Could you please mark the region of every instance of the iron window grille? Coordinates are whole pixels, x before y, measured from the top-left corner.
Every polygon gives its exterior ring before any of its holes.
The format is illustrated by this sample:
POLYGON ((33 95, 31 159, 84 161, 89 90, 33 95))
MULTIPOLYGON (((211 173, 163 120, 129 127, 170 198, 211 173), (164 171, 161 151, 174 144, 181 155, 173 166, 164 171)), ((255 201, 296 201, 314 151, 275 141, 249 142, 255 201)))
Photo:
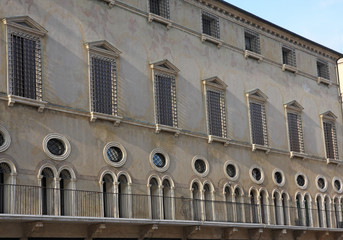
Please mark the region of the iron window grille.
POLYGON ((323 124, 324 136, 326 153, 326 157, 330 159, 339 159, 338 152, 337 140, 336 131, 335 122, 326 120, 323 120, 323 124))
POLYGON ((149 9, 150 13, 152 13, 162 17, 168 19, 170 18, 169 1, 170 0, 149 0, 149 9))
POLYGON ((253 101, 251 101, 250 104, 250 115, 251 133, 252 143, 264 146, 268 145, 267 129, 266 120, 266 116, 265 105, 266 104, 253 101))
POLYGON ((289 139, 290 151, 298 152, 300 153, 304 153, 303 133, 302 128, 302 121, 301 114, 293 112, 288 112, 287 115, 288 127, 289 139))
POLYGON ((329 70, 328 63, 324 61, 318 59, 317 62, 317 73, 318 77, 325 78, 323 79, 328 79, 329 81, 330 77, 329 74, 329 70))
POLYGON ((285 47, 282 47, 282 54, 283 64, 285 64, 291 66, 296 67, 296 63, 295 50, 291 48, 287 47, 283 46, 285 47))
POLYGON ((260 54, 261 53, 260 48, 260 41, 259 34, 247 29, 245 31, 245 50, 246 50, 260 54))
POLYGON ((213 89, 207 89, 206 93, 207 99, 207 103, 208 125, 208 129, 209 135, 212 135, 220 137, 227 138, 226 114, 225 99, 225 93, 226 92, 213 89))
POLYGON ((204 34, 220 39, 219 22, 219 18, 214 15, 211 14, 206 12, 202 12, 202 30, 204 34))

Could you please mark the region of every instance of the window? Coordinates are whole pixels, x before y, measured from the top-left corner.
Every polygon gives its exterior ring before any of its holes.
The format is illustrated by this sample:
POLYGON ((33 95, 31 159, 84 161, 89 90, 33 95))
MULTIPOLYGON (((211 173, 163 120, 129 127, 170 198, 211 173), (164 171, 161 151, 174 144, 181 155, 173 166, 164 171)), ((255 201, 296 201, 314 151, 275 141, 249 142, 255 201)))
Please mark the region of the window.
POLYGON ((260 200, 260 204, 261 216, 261 220, 263 224, 268 224, 269 220, 269 210, 268 195, 266 191, 261 189, 259 198, 260 200))
POLYGON ((214 136, 209 138, 216 140, 216 137, 223 138, 227 138, 227 131, 226 114, 225 93, 227 85, 221 80, 217 77, 213 77, 205 80, 203 80, 203 85, 204 84, 207 102, 207 109, 208 131, 208 136, 214 136))
POLYGON ((129 187, 129 183, 127 177, 123 174, 118 177, 118 209, 119 213, 118 214, 119 218, 129 218, 130 216, 130 209, 131 197, 129 187))
POLYGON ((202 220, 201 207, 201 193, 198 182, 197 184, 195 181, 192 185, 191 189, 192 191, 192 206, 193 220, 197 221, 201 221, 202 220))
POLYGON ((201 156, 194 156, 191 163, 192 164, 192 168, 195 174, 196 174, 201 177, 206 177, 208 175, 209 171, 209 164, 207 160, 201 156))
POLYGON ((308 185, 308 180, 306 176, 302 173, 298 172, 295 177, 295 179, 297 186, 301 189, 306 189, 308 185))
POLYGON ((102 191, 103 199, 102 197, 103 211, 103 216, 106 217, 114 217, 115 204, 114 203, 114 180, 112 175, 108 173, 104 175, 102 179, 102 191))
POLYGON ((177 104, 176 93, 176 77, 179 70, 172 64, 167 60, 157 62, 153 63, 150 65, 152 69, 153 77, 154 92, 155 108, 155 113, 156 131, 157 133, 161 130, 169 131, 174 132, 177 136, 180 132, 178 128, 177 104))
POLYGON ((225 163, 223 167, 224 167, 224 172, 228 178, 229 180, 234 181, 238 179, 239 175, 239 169, 237 165, 233 162, 232 161, 229 161, 225 162, 225 163))
POLYGON ((287 111, 288 134, 289 140, 289 144, 291 155, 291 157, 301 157, 301 155, 294 154, 297 153, 304 153, 303 132, 301 115, 303 108, 299 103, 294 100, 284 105, 287 111))
POLYGON ((169 7, 169 0, 149 0, 149 5, 150 13, 160 16, 164 18, 169 19, 170 18, 169 7))
POLYGON ((317 63, 317 73, 318 77, 323 78, 328 80, 330 79, 329 72, 328 63, 326 61, 320 60, 318 58, 317 63))
POLYGON ((54 215, 55 213, 55 192, 56 194, 54 187, 54 176, 55 178, 53 171, 49 168, 47 167, 42 170, 41 175, 42 176, 41 181, 41 214, 46 215, 54 215))
POLYGON ((303 220, 303 215, 302 200, 302 196, 299 194, 297 194, 296 197, 296 217, 295 222, 296 226, 301 226, 305 225, 303 223, 304 218, 303 220))
POLYGON ((119 119, 117 97, 118 93, 117 88, 117 64, 120 52, 120 51, 104 40, 95 42, 87 43, 86 46, 89 51, 89 70, 90 92, 90 103, 91 121, 94 121, 98 118, 108 120, 114 120, 118 124, 119 119))
POLYGON ((73 199, 72 194, 73 196, 72 183, 72 178, 70 173, 68 170, 64 169, 65 170, 62 170, 59 176, 60 180, 59 179, 60 197, 60 215, 65 216, 72 216, 72 203, 73 199))
POLYGON ((160 172, 164 172, 168 170, 170 163, 170 159, 168 154, 163 149, 155 148, 150 154, 149 159, 151 167, 155 170, 160 172))
POLYGON ((326 178, 320 175, 319 174, 316 178, 316 185, 318 190, 322 192, 325 192, 326 191, 328 186, 326 178))
POLYGON ((10 213, 10 199, 11 187, 9 179, 11 175, 11 168, 8 163, 2 162, 0 164, 0 214, 3 213, 10 213))
POLYGON ((204 198, 204 202, 205 212, 204 210, 205 216, 205 221, 212 221, 214 220, 213 211, 214 203, 212 197, 213 197, 212 194, 211 188, 209 184, 205 184, 203 188, 204 198))
POLYGON ((226 185, 224 189, 225 204, 226 220, 229 222, 235 222, 234 215, 234 206, 233 201, 234 203, 233 195, 231 191, 231 187, 230 187, 226 185))
POLYGON ((253 150, 254 150, 259 146, 268 146, 267 127, 266 116, 265 103, 267 99, 267 97, 258 89, 256 89, 246 94, 248 98, 249 102, 250 125, 251 135, 251 141, 253 145, 253 150))
POLYGON ((205 34, 211 36, 215 38, 220 38, 219 25, 219 20, 216 16, 206 12, 202 12, 202 28, 203 34, 205 34))
POLYGON ((274 169, 272 173, 273 179, 273 181, 276 185, 281 187, 284 186, 286 180, 285 179, 283 171, 279 169, 274 169))
POLYGON ((304 202, 305 218, 305 225, 308 226, 312 226, 312 214, 311 199, 309 194, 307 194, 309 193, 305 194, 304 198, 304 202))
POLYGON ((259 184, 263 183, 264 179, 264 173, 262 169, 262 168, 256 165, 255 165, 250 168, 249 173, 251 180, 257 184, 259 184))
POLYGON ((325 145, 326 157, 328 160, 328 162, 337 162, 339 158, 338 153, 338 146, 337 142, 336 129, 335 122, 337 117, 330 111, 328 111, 320 115, 322 119, 323 127, 324 141, 325 145))
POLYGON ((106 144, 103 150, 103 156, 106 162, 107 163, 112 166, 116 167, 120 167, 124 165, 127 159, 127 153, 124 147, 120 144, 116 142, 110 142, 106 144))
POLYGON ((169 180, 168 179, 164 179, 162 183, 163 187, 163 192, 162 190, 163 198, 163 203, 162 201, 163 207, 163 219, 168 219, 170 220, 174 218, 173 213, 174 207, 173 189, 169 180))
POLYGON ((260 54, 260 41, 258 33, 256 33, 250 30, 246 29, 245 32, 245 50, 247 50, 256 53, 260 54))
POLYGON ((236 222, 244 222, 245 217, 244 214, 245 208, 246 206, 244 202, 243 191, 243 190, 238 187, 236 187, 236 188, 234 191, 234 203, 235 213, 234 215, 236 222))
POLYGON ((295 50, 292 48, 288 48, 290 47, 283 46, 282 48, 282 52, 283 64, 285 64, 291 66, 296 67, 296 65, 295 50))
POLYGON ((250 197, 250 212, 251 220, 250 218, 251 223, 260 223, 259 214, 259 206, 258 201, 259 197, 258 193, 255 189, 251 189, 249 197, 250 197))
POLYGON ((47 156, 52 159, 61 161, 67 159, 71 152, 71 146, 67 138, 60 134, 56 133, 51 133, 46 136, 43 140, 43 149, 47 156))
POLYGON ((42 111, 47 103, 43 101, 42 82, 42 53, 41 55, 42 47, 41 40, 47 32, 45 29, 28 16, 21 17, 11 17, 4 20, 5 25, 7 25, 8 57, 8 88, 9 106, 13 106, 15 102, 23 103, 38 107, 38 111, 42 111))

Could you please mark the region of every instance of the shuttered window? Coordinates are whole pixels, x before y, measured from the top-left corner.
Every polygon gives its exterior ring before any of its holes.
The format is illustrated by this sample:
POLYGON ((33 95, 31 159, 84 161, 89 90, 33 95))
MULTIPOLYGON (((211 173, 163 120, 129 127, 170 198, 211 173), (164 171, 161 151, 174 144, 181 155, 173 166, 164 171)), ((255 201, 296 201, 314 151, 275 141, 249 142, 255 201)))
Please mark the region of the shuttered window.
POLYGON ((302 153, 304 152, 303 140, 302 125, 302 121, 301 116, 300 114, 292 113, 287 113, 288 127, 289 137, 290 151, 292 151, 302 153))
POLYGON ((218 91, 208 90, 207 91, 207 104, 209 131, 209 135, 213 135, 221 137, 226 137, 226 130, 225 103, 224 94, 218 91))
POLYGON ((252 143, 254 144, 265 145, 269 144, 267 142, 266 125, 265 112, 264 104, 257 103, 253 102, 250 102, 250 115, 252 138, 252 143))
POLYGON ((203 33, 216 38, 220 38, 219 27, 219 21, 218 17, 215 16, 206 12, 203 12, 202 15, 202 25, 203 33))
POLYGON ((332 159, 338 159, 338 152, 337 141, 335 124, 332 122, 327 121, 323 121, 323 125, 325 142, 326 153, 326 157, 332 159))
POLYGON ((167 19, 169 19, 169 0, 149 0, 149 4, 150 12, 151 13, 158 15, 167 19))

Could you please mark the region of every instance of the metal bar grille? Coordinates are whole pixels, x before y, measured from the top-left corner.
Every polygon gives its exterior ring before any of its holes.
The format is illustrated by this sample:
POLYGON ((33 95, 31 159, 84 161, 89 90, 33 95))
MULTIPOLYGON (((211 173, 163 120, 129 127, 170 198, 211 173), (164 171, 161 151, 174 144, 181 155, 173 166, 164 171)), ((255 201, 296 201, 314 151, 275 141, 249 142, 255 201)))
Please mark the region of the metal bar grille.
POLYGON ((256 53, 260 54, 260 39, 258 34, 250 30, 246 29, 245 32, 245 49, 256 53))
POLYGON ((170 17, 169 4, 169 0, 149 0, 149 5, 150 13, 152 13, 158 15, 167 19, 171 18, 170 17))
POLYGON ((91 58, 90 70, 91 78, 90 85, 91 83, 91 94, 92 96, 91 101, 92 111, 111 115, 117 115, 117 100, 116 72, 116 63, 114 59, 107 58, 93 55, 91 58))
POLYGON ((155 88, 156 110, 156 115, 157 113, 156 119, 158 124, 166 125, 171 126, 177 127, 176 100, 176 93, 175 78, 171 76, 163 74, 155 74, 155 88))
POLYGON ((296 63, 295 50, 291 48, 285 47, 282 48, 283 64, 291 65, 290 66, 296 67, 296 63))
POLYGON ((291 113, 287 113, 288 125, 289 136, 290 148, 291 151, 300 152, 304 152, 303 140, 302 127, 302 122, 301 117, 299 114, 291 113))
POLYGON ((324 136, 325 140, 326 154, 327 158, 336 159, 338 159, 338 153, 337 138, 336 133, 335 124, 331 122, 323 122, 324 136))
POLYGON ((317 60, 317 71, 318 77, 321 77, 326 79, 330 79, 329 72, 328 63, 324 61, 320 60, 317 60))
POLYGON ((219 21, 218 17, 215 16, 206 12, 203 12, 202 15, 202 25, 203 33, 216 38, 220 38, 219 25, 219 21))
POLYGON ((209 130, 209 134, 221 137, 227 137, 226 134, 226 123, 225 102, 224 95, 222 92, 211 90, 207 90, 207 103, 209 130))
POLYGON ((252 140, 253 144, 266 145, 267 145, 266 123, 265 113, 264 104, 260 104, 252 102, 250 104, 250 115, 252 136, 252 140))

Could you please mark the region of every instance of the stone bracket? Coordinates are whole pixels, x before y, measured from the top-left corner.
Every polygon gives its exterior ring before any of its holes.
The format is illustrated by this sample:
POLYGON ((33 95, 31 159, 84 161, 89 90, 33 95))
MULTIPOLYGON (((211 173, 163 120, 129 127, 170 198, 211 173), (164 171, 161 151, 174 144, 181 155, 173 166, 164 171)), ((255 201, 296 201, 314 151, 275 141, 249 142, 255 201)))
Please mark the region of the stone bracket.
POLYGON ((263 229, 259 228, 257 229, 249 229, 248 232, 249 230, 250 239, 252 240, 256 240, 260 239, 260 238, 263 233, 263 229))
POLYGON ((236 232, 238 232, 238 228, 234 228, 236 227, 232 228, 224 228, 222 231, 222 240, 229 239, 231 239, 232 235, 236 232))
POLYGON ((32 223, 27 223, 25 227, 25 234, 27 237, 31 235, 33 233, 38 231, 44 227, 43 222, 30 222, 32 223))
POLYGON ((276 229, 278 230, 273 230, 273 239, 280 240, 285 239, 286 233, 287 235, 287 230, 285 229, 276 229))
POLYGON ((306 231, 302 230, 298 230, 300 231, 295 231, 293 232, 294 238, 296 240, 300 239, 305 233, 306 235, 306 231))
POLYGON ((94 225, 90 225, 88 228, 88 237, 91 238, 96 234, 97 234, 101 233, 105 228, 106 230, 106 225, 104 224, 92 224, 94 225))
POLYGON ((200 226, 192 226, 190 227, 184 227, 183 230, 183 240, 189 239, 190 237, 199 231, 200 231, 201 227, 200 229, 200 226))
POLYGON ((154 225, 150 225, 142 226, 142 228, 140 232, 141 232, 139 240, 143 240, 145 238, 150 238, 150 235, 154 233, 157 229, 158 231, 158 225, 156 224, 152 224, 154 225))
POLYGON ((329 237, 330 233, 327 231, 323 232, 318 232, 317 235, 317 239, 319 240, 323 240, 329 237))

